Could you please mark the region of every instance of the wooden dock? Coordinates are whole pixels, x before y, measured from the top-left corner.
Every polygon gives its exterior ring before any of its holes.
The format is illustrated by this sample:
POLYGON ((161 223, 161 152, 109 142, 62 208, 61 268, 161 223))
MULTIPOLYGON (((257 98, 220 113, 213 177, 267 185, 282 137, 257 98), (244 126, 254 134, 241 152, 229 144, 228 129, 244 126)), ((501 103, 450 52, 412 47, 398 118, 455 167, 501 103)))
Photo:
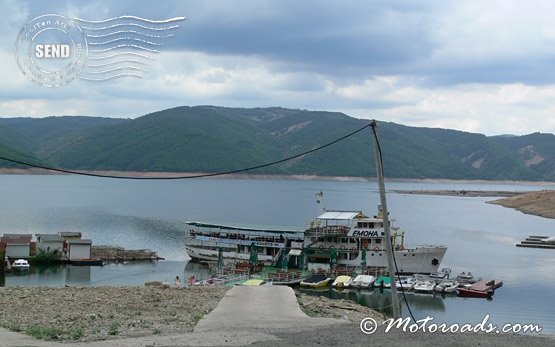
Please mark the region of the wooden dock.
POLYGON ((544 241, 550 237, 546 236, 538 236, 532 235, 522 241, 518 244, 516 244, 517 247, 532 248, 551 249, 555 249, 555 244, 544 243, 546 242, 544 241))

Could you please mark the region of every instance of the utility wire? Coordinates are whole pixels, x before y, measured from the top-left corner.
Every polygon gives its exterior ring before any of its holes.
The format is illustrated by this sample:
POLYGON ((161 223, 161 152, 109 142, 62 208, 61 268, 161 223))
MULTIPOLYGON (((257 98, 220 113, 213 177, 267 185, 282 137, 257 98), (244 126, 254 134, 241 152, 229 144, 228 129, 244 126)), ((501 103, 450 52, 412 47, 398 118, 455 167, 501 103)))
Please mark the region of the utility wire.
POLYGON ((123 179, 144 180, 166 180, 187 179, 211 177, 226 175, 249 171, 266 167, 285 162, 320 150, 344 140, 360 132, 372 124, 368 124, 360 128, 333 141, 307 151, 275 161, 263 164, 245 168, 215 173, 200 174, 187 176, 153 177, 122 176, 114 175, 108 175, 85 172, 58 168, 35 164, 0 156, 0 160, 4 160, 9 162, 36 168, 69 174, 105 178, 123 179))

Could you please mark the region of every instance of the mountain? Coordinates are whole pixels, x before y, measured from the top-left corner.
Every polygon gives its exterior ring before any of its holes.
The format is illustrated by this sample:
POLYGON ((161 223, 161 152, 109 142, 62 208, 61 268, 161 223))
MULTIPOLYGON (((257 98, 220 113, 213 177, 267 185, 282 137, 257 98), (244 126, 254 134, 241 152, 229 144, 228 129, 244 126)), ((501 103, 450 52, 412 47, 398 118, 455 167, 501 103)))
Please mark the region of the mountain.
MULTIPOLYGON (((334 140, 367 124, 368 120, 356 119, 341 113, 278 108, 230 108, 210 106, 184 106, 156 112, 134 119, 121 119, 90 117, 6 118, 0 120, 0 145, 18 155, 67 169, 140 171, 213 172, 233 170, 274 161, 312 149, 334 140)), ((386 177, 397 178, 501 179, 514 180, 555 180, 555 134, 533 134, 522 136, 502 136, 488 137, 484 135, 444 129, 411 127, 387 122, 378 122, 386 177)), ((375 176, 374 160, 370 130, 365 129, 352 137, 317 152, 283 163, 249 172, 259 174, 313 174, 327 176, 375 176)))

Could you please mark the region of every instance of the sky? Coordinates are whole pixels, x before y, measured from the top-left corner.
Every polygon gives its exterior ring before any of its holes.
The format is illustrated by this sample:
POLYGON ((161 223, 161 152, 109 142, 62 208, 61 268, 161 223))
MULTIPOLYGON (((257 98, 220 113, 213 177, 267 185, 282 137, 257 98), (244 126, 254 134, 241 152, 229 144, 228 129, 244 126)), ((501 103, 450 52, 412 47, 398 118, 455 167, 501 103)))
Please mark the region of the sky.
POLYGON ((423 1, 233 0, 144 1, 139 0, 101 1, 32 1, 0 0, 0 117, 42 117, 56 115, 77 115, 133 118, 167 108, 185 105, 212 105, 234 107, 266 107, 277 106, 300 109, 338 111, 354 117, 388 121, 414 126, 447 128, 493 135, 555 132, 555 1, 487 1, 423 1), (141 78, 125 77, 99 81, 74 80, 63 86, 47 88, 29 80, 18 67, 13 48, 19 32, 31 19, 43 14, 56 14, 89 20, 99 20, 128 15, 154 20, 162 20, 182 16, 186 17, 172 37, 165 40, 141 78))

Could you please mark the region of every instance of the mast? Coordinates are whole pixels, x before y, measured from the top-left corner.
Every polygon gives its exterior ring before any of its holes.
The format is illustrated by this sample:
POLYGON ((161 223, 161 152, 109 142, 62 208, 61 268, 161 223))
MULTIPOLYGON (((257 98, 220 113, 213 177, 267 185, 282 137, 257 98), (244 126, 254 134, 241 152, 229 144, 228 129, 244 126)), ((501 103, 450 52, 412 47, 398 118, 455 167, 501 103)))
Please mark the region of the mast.
POLYGON ((388 268, 391 286, 393 316, 394 320, 400 317, 400 308, 397 294, 395 276, 396 271, 394 266, 393 251, 391 240, 390 224, 386 200, 383 167, 382 155, 377 133, 377 125, 375 120, 372 120, 371 124, 373 141, 375 156, 375 160, 380 196, 380 201, 382 209, 386 248, 387 254, 388 268))

